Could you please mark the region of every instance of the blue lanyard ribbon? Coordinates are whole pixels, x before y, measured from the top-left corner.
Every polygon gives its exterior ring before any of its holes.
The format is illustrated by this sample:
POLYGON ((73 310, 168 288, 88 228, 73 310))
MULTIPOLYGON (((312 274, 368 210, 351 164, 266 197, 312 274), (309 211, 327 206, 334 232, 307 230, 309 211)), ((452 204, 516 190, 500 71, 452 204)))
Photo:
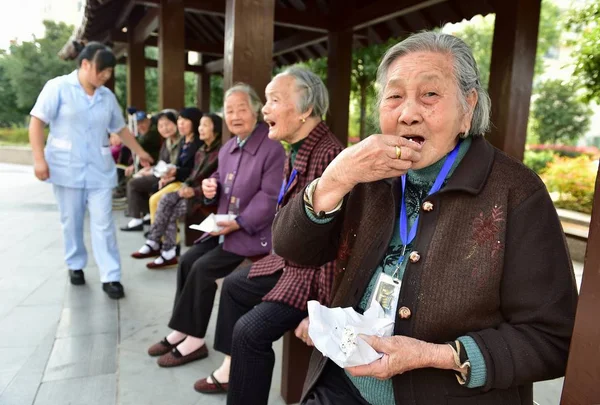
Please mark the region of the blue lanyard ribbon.
MULTIPOLYGON (((408 230, 408 220, 407 215, 405 194, 406 182, 406 175, 401 176, 402 186, 402 194, 400 208, 399 229, 400 227, 400 238, 403 245, 403 250, 398 262, 398 268, 404 260, 406 248, 415 238, 418 226, 419 218, 418 214, 410 230, 408 230)), ((455 148, 450 153, 447 157, 440 171, 437 176, 435 181, 427 196, 429 196, 440 190, 457 157, 461 141, 459 141, 455 148)))
POLYGON ((277 205, 279 206, 283 200, 283 199, 285 195, 288 191, 291 185, 295 179, 298 173, 296 169, 293 169, 288 182, 286 186, 285 179, 282 183, 278 199, 278 201, 277 205))

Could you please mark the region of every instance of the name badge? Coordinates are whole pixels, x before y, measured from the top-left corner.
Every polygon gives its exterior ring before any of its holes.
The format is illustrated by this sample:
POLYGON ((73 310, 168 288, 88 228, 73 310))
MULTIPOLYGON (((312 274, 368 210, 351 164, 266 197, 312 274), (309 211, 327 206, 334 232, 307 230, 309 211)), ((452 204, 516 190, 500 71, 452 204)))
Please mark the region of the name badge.
POLYGON ((233 173, 228 173, 226 176, 224 184, 224 191, 226 195, 230 194, 232 185, 235 177, 235 174, 233 173))
POLYGON ((395 321, 396 317, 396 310, 399 298, 401 287, 401 280, 393 277, 383 272, 382 271, 378 277, 377 282, 370 301, 369 306, 376 302, 380 304, 383 309, 386 318, 395 321))

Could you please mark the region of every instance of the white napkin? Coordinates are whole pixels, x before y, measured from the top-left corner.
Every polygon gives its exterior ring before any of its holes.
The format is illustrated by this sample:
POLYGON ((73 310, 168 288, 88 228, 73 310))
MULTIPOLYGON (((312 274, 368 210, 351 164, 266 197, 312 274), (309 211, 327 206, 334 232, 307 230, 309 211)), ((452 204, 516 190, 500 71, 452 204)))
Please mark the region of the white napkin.
POLYGON ((160 160, 153 168, 153 172, 154 176, 159 178, 164 176, 170 168, 175 168, 176 166, 172 164, 168 164, 164 161, 160 160))
POLYGON ((218 214, 216 215, 211 213, 210 215, 206 217, 204 221, 200 225, 194 224, 189 226, 190 229, 198 230, 199 231, 211 233, 212 232, 216 232, 220 231, 223 227, 217 225, 217 222, 235 220, 236 215, 226 214, 218 214))
POLYGON ((375 303, 362 315, 358 313, 352 308, 328 308, 313 300, 308 302, 309 324, 309 329, 308 333, 316 348, 325 356, 329 358, 342 368, 369 364, 383 356, 377 352, 363 340, 359 338, 358 334, 382 336, 391 336, 395 321, 385 318, 383 309, 379 303, 375 303))

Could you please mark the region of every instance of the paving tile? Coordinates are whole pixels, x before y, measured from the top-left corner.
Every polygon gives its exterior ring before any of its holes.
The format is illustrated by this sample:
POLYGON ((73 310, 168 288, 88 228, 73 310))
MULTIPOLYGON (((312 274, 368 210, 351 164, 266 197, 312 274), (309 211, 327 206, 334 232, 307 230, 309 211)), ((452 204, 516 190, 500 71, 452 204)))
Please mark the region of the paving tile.
POLYGON ((107 333, 102 334, 62 338, 56 340, 45 371, 43 382, 49 381, 60 380, 81 377, 115 373, 117 369, 116 353, 117 339, 117 333, 107 333))
MULTIPOLYGON (((120 349, 120 356, 118 400, 119 405, 161 405, 165 404, 192 405, 202 398, 205 405, 226 403, 224 397, 220 399, 214 396, 202 396, 193 390, 193 385, 195 381, 218 367, 216 363, 211 357, 176 368, 161 368, 156 365, 156 358, 151 357, 144 353, 120 349)), ((222 356, 217 361, 222 361, 222 356)))
POLYGON ((41 341, 48 333, 56 328, 62 308, 57 305, 41 305, 39 306, 19 306, 14 309, 0 321, 0 347, 7 348, 30 347, 39 345, 41 341))
POLYGON ((5 391, 0 394, 0 405, 32 405, 34 401, 42 378, 43 372, 39 371, 37 372, 31 372, 19 373, 12 381, 5 391))
MULTIPOLYGON (((115 374, 107 374, 59 381, 45 382, 39 388, 34 405, 112 405, 116 404, 116 395, 117 387, 115 374)), ((137 404, 143 404, 142 401, 137 404)))
MULTIPOLYGON (((23 355, 24 362, 15 376, 4 391, 0 390, 0 405, 32 405, 39 386, 41 382, 46 365, 54 343, 54 330, 52 330, 34 350, 32 354, 27 358, 23 355)), ((20 350, 18 349, 5 349, 8 350, 20 350)))
POLYGON ((563 384, 564 378, 559 378, 557 379, 540 382, 534 384, 534 400, 540 405, 559 405, 562 391, 563 384))
POLYGON ((62 306, 63 304, 65 293, 65 289, 68 283, 66 275, 63 271, 55 271, 47 280, 27 297, 21 304, 23 306, 48 305, 58 305, 62 306))
POLYGON ((0 393, 3 392, 27 361, 27 360, 35 350, 35 347, 29 347, 25 348, 0 348, 0 358, 2 358, 2 362, 0 362, 0 393))
POLYGON ((107 333, 111 332, 116 334, 118 330, 118 310, 116 301, 113 300, 93 306, 87 306, 64 308, 60 320, 56 336, 58 338, 107 333))

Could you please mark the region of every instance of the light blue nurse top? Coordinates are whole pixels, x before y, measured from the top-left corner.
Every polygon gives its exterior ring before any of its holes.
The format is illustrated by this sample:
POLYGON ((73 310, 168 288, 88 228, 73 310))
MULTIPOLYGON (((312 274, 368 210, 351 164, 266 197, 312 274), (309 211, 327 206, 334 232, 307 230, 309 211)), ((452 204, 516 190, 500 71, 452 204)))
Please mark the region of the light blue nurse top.
POLYGON ((114 188, 117 183, 115 164, 109 146, 108 133, 119 133, 126 125, 119 105, 114 94, 104 86, 97 89, 92 97, 86 94, 78 79, 77 69, 70 74, 51 79, 45 85, 30 114, 49 124, 50 131, 45 150, 45 158, 49 166, 50 176, 48 181, 56 185, 74 188, 114 188))

